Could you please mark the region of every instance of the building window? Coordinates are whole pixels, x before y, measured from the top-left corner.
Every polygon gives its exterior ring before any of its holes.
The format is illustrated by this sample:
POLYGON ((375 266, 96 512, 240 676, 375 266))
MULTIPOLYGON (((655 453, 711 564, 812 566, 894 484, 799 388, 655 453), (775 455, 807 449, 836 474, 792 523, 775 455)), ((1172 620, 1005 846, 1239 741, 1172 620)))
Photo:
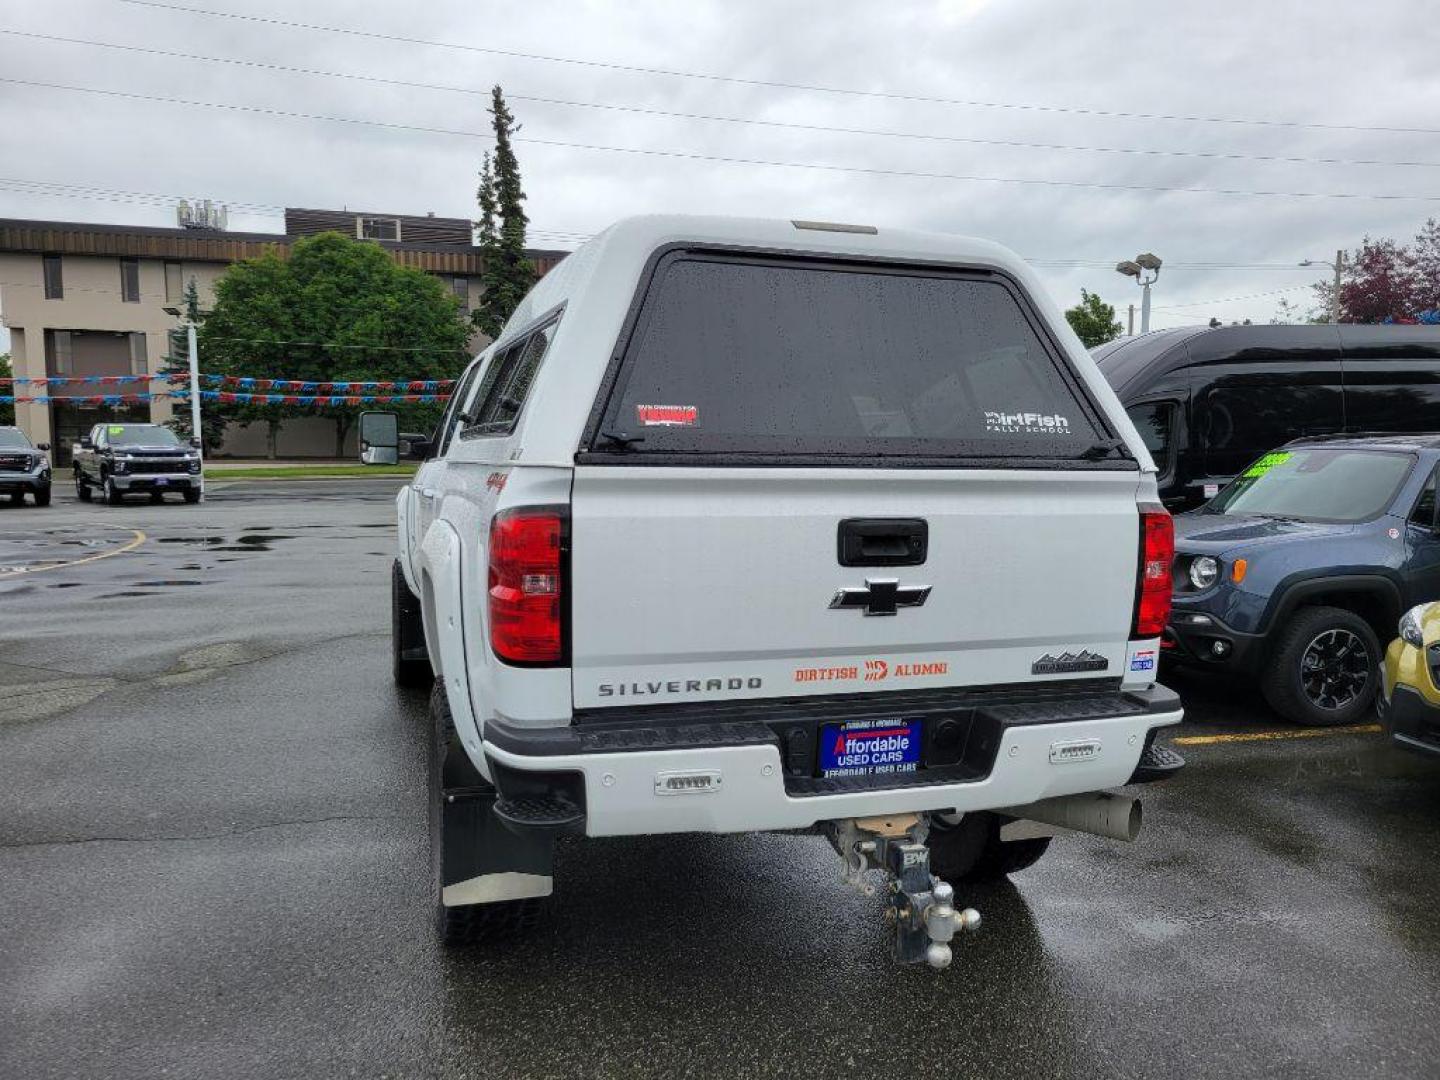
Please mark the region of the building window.
POLYGON ((139 264, 138 258, 120 258, 121 295, 124 302, 133 302, 138 303, 140 299, 139 264))
POLYGON ((462 314, 470 314, 470 297, 469 278, 462 276, 456 276, 451 279, 451 286, 455 296, 459 299, 462 314))
POLYGON ((164 265, 165 295, 167 303, 176 303, 182 300, 184 291, 183 283, 182 264, 177 261, 166 261, 164 265))
POLYGON ((398 242, 400 238, 400 223, 398 219, 369 217, 357 217, 357 238, 363 239, 398 242))
POLYGON ((46 330, 45 335, 45 343, 47 374, 53 376, 70 375, 73 371, 73 358, 72 335, 70 331, 62 330, 46 330))
POLYGON ((130 374, 142 375, 147 373, 147 359, 146 334, 141 332, 129 332, 130 374))
POLYGON ((63 282, 61 256, 57 254, 42 255, 44 288, 44 299, 63 299, 63 282))

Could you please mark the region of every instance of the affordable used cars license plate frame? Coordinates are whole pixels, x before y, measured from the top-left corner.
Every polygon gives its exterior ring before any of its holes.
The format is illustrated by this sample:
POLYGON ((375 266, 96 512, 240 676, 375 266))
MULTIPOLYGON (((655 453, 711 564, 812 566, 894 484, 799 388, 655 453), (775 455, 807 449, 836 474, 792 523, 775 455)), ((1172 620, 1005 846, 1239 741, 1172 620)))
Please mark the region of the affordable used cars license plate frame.
POLYGON ((855 721, 823 725, 819 742, 819 772, 824 777, 848 777, 911 773, 919 768, 923 743, 923 720, 901 717, 881 720, 855 721))

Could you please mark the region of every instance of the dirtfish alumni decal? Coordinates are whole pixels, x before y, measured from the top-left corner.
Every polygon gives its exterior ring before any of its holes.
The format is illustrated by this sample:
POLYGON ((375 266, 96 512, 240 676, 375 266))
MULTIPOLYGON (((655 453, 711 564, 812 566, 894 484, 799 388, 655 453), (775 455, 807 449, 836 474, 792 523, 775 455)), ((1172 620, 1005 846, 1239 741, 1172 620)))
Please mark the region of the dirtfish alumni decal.
POLYGON ((850 665, 830 667, 813 667, 796 669, 793 680, 797 683, 862 681, 875 682, 896 678, 944 676, 949 672, 948 662, 930 662, 893 664, 881 659, 867 659, 860 665, 850 665))

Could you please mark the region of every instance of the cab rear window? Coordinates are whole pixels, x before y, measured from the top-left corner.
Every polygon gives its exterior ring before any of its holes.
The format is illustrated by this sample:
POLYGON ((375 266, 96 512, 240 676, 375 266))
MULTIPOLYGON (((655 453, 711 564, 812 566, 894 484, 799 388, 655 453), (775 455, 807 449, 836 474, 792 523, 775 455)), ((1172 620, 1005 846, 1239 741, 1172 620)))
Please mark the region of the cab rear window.
POLYGON ((1009 285, 988 276, 885 270, 847 265, 735 259, 689 253, 663 261, 645 300, 592 447, 598 450, 625 447, 624 453, 709 453, 814 456, 1076 458, 1104 437, 1075 381, 1045 346, 1009 285))

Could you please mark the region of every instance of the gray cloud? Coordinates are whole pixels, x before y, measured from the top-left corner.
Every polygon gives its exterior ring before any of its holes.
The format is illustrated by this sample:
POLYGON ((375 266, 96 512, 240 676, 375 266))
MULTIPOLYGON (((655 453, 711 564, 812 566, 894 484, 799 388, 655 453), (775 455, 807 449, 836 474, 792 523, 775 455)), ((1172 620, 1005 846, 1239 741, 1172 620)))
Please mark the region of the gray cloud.
MULTIPOLYGON (((262 0, 192 0, 197 6, 503 49, 765 80, 979 101, 1160 114, 1288 120, 1331 125, 1440 127, 1440 80, 1416 5, 1390 0, 1367 3, 1140 5, 1011 4, 978 0, 843 6, 811 0, 782 4, 537 2, 500 8, 455 2, 361 7, 331 0, 288 6, 262 0)), ((625 214, 662 210, 813 217, 976 234, 1002 241, 1034 259, 1091 261, 1095 266, 1041 268, 1049 287, 1068 306, 1086 286, 1123 309, 1139 292, 1103 264, 1152 249, 1168 260, 1155 294, 1156 326, 1272 315, 1278 295, 1214 305, 1200 302, 1308 285, 1312 272, 1284 266, 1355 244, 1363 233, 1409 237, 1440 202, 1186 194, 900 177, 675 159, 527 144, 519 146, 535 227, 589 234, 625 214), (1203 269, 1183 263, 1283 264, 1277 269, 1203 269)), ((170 12, 107 0, 51 0, 0 15, 0 28, 481 89, 499 81, 511 94, 780 121, 985 139, 1242 154, 1440 162, 1440 136, 1112 117, 827 94, 512 58, 170 12)), ((9 136, 3 176, 261 203, 470 214, 483 139, 205 109, 0 84, 0 123, 9 136)), ((1439 168, 1302 164, 1031 149, 890 138, 672 119, 516 100, 524 137, 730 157, 1079 183, 1440 196, 1439 168)), ((0 35, 0 76, 475 132, 486 129, 484 97, 173 59, 0 35)), ((165 224, 170 213, 159 206, 0 192, 0 215, 165 224)), ((232 228, 279 229, 278 217, 232 214, 232 228)), ((1308 308, 1307 290, 1285 294, 1308 308)))

